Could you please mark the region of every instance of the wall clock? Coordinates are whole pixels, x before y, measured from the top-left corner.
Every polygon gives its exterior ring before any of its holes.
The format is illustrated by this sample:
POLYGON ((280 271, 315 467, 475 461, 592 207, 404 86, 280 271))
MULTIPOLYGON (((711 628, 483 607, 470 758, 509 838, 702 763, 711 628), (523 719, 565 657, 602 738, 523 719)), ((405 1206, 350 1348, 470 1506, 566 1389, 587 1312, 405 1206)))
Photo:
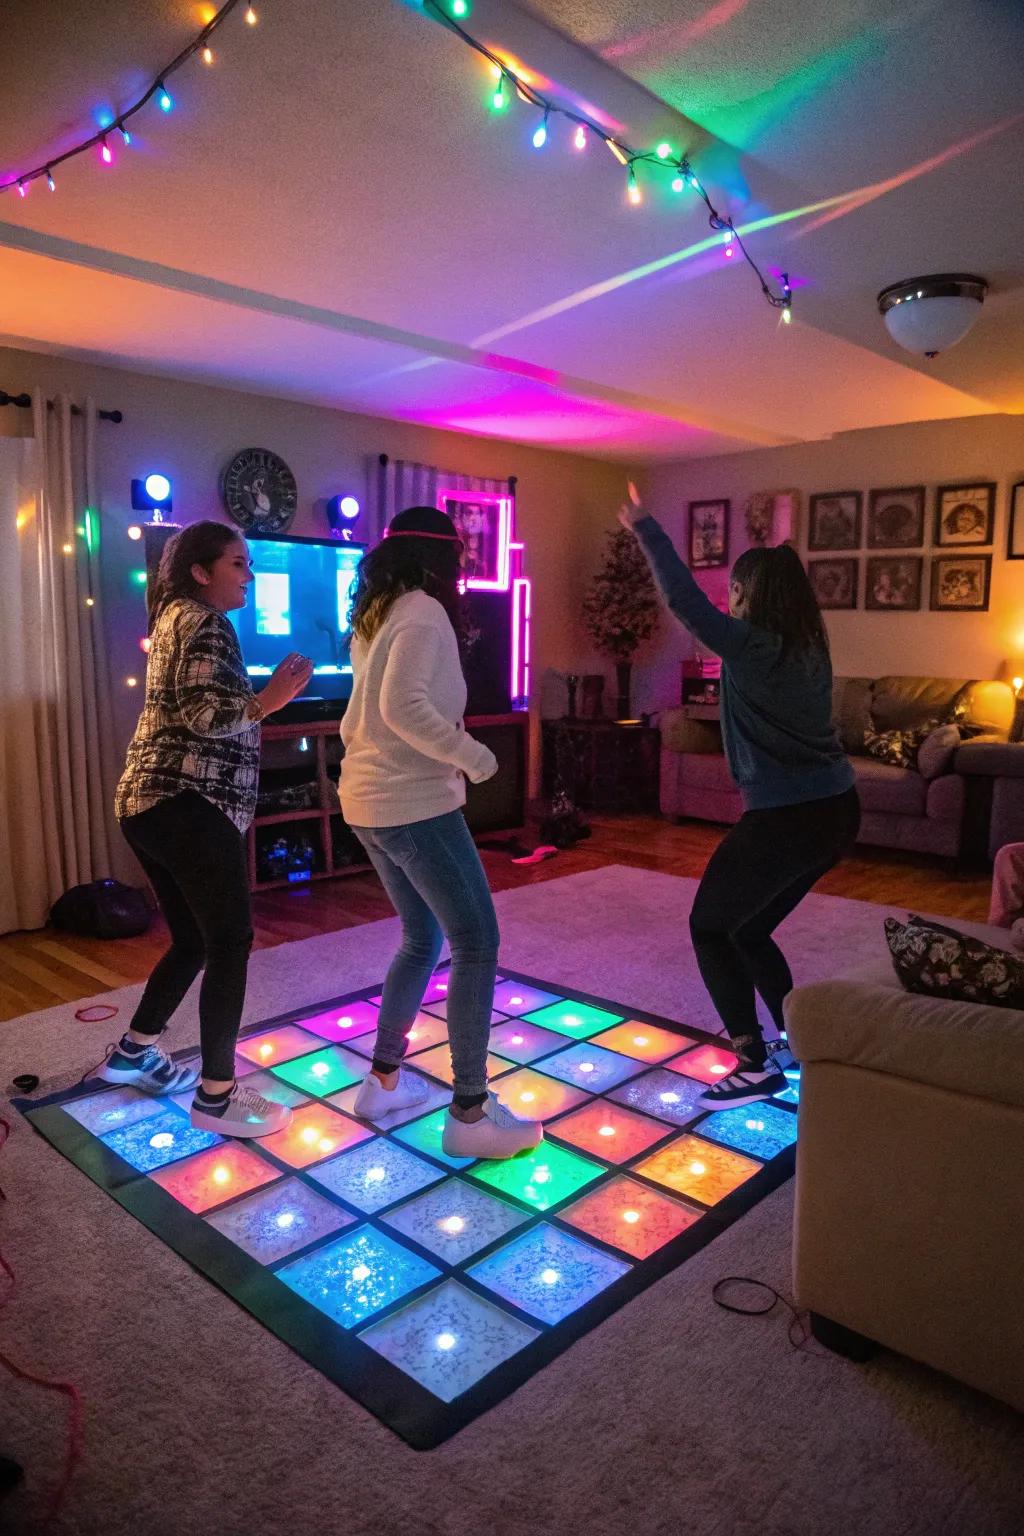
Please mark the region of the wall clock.
POLYGON ((293 473, 280 457, 265 449, 249 448, 237 454, 225 470, 222 480, 222 493, 225 507, 232 519, 244 530, 259 533, 280 532, 288 528, 295 514, 297 503, 297 489, 293 473))

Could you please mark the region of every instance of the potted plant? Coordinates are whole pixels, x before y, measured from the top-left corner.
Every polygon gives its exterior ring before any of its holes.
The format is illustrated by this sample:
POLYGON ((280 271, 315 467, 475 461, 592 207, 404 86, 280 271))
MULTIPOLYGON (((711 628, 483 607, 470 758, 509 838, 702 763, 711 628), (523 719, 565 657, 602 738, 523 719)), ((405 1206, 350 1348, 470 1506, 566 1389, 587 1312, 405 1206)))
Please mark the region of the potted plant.
POLYGON ((593 577, 583 605, 584 624, 597 650, 615 661, 618 691, 617 719, 630 717, 630 686, 632 665, 638 651, 652 637, 659 623, 660 609, 656 588, 645 557, 635 537, 623 527, 608 533, 603 564, 593 577))

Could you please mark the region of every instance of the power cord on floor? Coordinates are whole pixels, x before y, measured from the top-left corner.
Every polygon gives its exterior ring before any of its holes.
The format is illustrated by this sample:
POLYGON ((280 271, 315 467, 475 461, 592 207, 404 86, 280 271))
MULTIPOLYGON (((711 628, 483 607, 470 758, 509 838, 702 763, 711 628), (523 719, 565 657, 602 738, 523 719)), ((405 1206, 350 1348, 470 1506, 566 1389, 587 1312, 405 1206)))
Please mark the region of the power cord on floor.
POLYGON ((751 1277, 739 1276, 725 1276, 716 1281, 712 1288, 712 1298, 716 1305, 729 1312, 743 1316, 767 1316, 780 1304, 790 1315, 787 1331, 790 1344, 795 1349, 819 1359, 829 1359, 829 1352, 808 1349, 813 1337, 811 1333, 808 1313, 798 1308, 784 1295, 769 1284, 751 1277), (726 1287, 742 1286, 753 1287, 762 1296, 758 1305, 742 1305, 739 1301, 723 1299, 726 1287))

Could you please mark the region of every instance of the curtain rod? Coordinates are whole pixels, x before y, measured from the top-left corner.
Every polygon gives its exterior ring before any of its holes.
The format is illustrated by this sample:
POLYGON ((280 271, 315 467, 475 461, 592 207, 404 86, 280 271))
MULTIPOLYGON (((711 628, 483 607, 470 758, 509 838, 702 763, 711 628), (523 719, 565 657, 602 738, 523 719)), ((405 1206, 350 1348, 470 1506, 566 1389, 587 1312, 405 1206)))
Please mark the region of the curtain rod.
MULTIPOLYGON (((11 405, 21 408, 31 408, 32 402, 31 396, 26 392, 14 396, 4 390, 0 390, 0 407, 11 405)), ((97 415, 99 419, 119 424, 123 421, 123 413, 118 410, 109 410, 97 409, 97 415)), ((79 416, 83 414, 82 408, 73 404, 70 411, 74 415, 79 416)), ((55 408, 55 401, 47 400, 47 407, 51 410, 55 408)))

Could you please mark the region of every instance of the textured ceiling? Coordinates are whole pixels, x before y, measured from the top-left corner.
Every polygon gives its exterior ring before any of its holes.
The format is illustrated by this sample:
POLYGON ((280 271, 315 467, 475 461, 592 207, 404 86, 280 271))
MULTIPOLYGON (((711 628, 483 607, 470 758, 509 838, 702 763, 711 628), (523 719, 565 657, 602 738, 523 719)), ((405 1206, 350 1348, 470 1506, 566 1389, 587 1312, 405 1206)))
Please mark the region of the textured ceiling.
MULTIPOLYGON (((0 336, 14 343, 622 459, 681 456, 793 441, 863 426, 1024 408, 1024 203, 1018 190, 1024 134, 1024 8, 999 0, 722 0, 707 6, 691 0, 538 0, 527 8, 476 0, 469 25, 494 48, 521 61, 557 97, 594 113, 636 145, 666 137, 689 152, 717 203, 741 225, 779 219, 748 238, 766 268, 790 270, 796 287, 796 324, 781 330, 750 273, 718 254, 688 254, 709 232, 698 202, 650 184, 642 209, 625 204, 624 174, 600 144, 577 155, 560 126, 540 154, 529 143, 537 115, 520 102, 502 119, 486 111, 489 82, 483 63, 407 0, 263 0, 256 29, 233 16, 216 39, 216 66, 190 65, 173 79, 174 113, 150 111, 112 169, 75 161, 58 174, 58 191, 0 197, 0 336), (977 269, 994 284, 979 326, 949 355, 921 364, 891 346, 873 305, 878 288, 907 274, 948 268, 977 269)), ((58 32, 49 6, 6 0, 0 76, 0 178, 59 152, 106 107, 116 110, 194 33, 203 8, 180 0, 64 0, 58 32)))

